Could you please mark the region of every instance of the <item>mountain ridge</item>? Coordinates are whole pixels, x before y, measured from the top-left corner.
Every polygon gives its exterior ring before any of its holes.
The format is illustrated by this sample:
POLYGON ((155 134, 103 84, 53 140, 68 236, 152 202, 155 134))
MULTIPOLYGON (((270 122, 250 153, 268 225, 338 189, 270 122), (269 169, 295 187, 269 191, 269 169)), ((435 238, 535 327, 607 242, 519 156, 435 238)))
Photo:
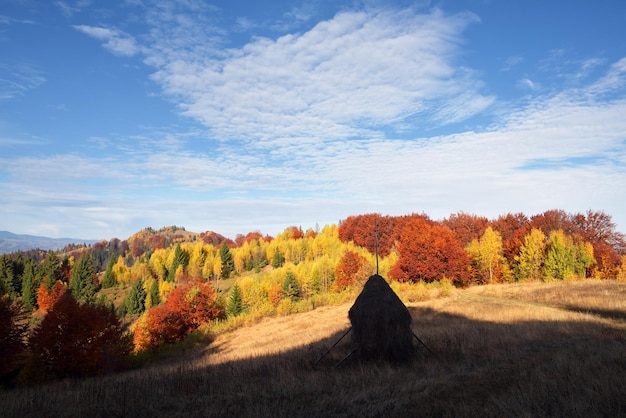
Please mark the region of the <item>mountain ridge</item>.
POLYGON ((9 253, 19 251, 24 251, 32 249, 53 250, 58 250, 70 244, 93 244, 100 241, 76 238, 55 238, 24 234, 16 234, 9 231, 0 231, 0 254, 9 253))

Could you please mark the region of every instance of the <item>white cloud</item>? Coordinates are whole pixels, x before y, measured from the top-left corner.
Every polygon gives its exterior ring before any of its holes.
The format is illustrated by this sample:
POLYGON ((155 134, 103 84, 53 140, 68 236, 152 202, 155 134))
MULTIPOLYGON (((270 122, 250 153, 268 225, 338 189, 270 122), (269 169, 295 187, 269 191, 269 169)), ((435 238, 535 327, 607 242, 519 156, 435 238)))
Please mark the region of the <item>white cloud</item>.
POLYGON ((521 79, 520 79, 518 83, 519 86, 525 89, 527 89, 533 91, 538 90, 540 89, 540 85, 529 78, 525 77, 521 79))
POLYGON ((74 28, 79 31, 85 34, 101 41, 104 41, 103 46, 114 54, 122 56, 133 56, 139 52, 139 48, 133 37, 117 29, 84 25, 75 25, 74 28))
MULTIPOLYGON (((313 137, 320 139, 379 136, 382 127, 400 126, 405 119, 419 115, 427 121, 445 124, 465 119, 485 109, 494 100, 479 93, 481 85, 469 70, 455 67, 454 60, 458 49, 462 30, 476 18, 467 14, 448 16, 436 11, 425 16, 407 10, 377 13, 353 12, 340 13, 330 20, 318 24, 308 32, 297 35, 286 35, 275 40, 259 38, 222 58, 194 55, 192 59, 168 61, 158 67, 153 79, 162 84, 165 92, 179 101, 184 113, 199 120, 213 131, 216 138, 273 141, 278 139, 313 137)), ((149 62, 160 63, 162 59, 150 58, 149 62)))
MULTIPOLYGON (((274 235, 293 223, 307 227, 336 222, 347 215, 374 211, 396 215, 424 211, 434 218, 443 218, 460 210, 492 217, 509 212, 539 213, 552 208, 562 208, 572 212, 598 208, 612 215, 622 230, 626 225, 619 190, 626 188, 626 145, 624 141, 626 102, 623 98, 597 103, 594 94, 597 82, 588 87, 534 98, 529 104, 513 112, 486 131, 468 131, 434 137, 407 139, 374 138, 348 141, 302 141, 295 145, 291 139, 271 152, 260 152, 256 147, 224 142, 207 152, 190 152, 185 146, 192 138, 147 139, 145 148, 158 147, 158 151, 146 152, 128 149, 127 154, 106 158, 86 158, 75 155, 1 161, 4 170, 20 181, 6 196, 16 196, 6 205, 37 220, 41 215, 37 211, 59 212, 59 230, 68 231, 73 221, 88 226, 100 221, 108 224, 111 236, 126 237, 122 231, 127 228, 128 234, 146 226, 182 225, 191 230, 212 229, 230 236, 256 229, 274 235), (67 190, 49 190, 48 178, 61 178, 67 190), (126 191, 116 191, 119 182, 127 186, 126 191)), ((621 66, 617 62, 601 80, 610 79, 621 66)))
MULTIPOLYGON (((31 224, 49 225, 39 212, 58 217, 57 227, 70 236, 72 224, 81 225, 82 231, 101 231, 104 222, 108 236, 125 237, 142 227, 178 224, 197 231, 211 229, 230 236, 257 229, 273 235, 288 226, 333 223, 350 214, 373 212, 400 214, 424 211, 437 219, 461 210, 488 216, 521 211, 531 215, 554 207, 577 212, 596 207, 614 215, 621 229, 626 228, 620 191, 626 189, 626 118, 626 58, 614 63, 603 76, 590 79, 602 63, 587 60, 588 75, 569 88, 555 93, 525 97, 525 104, 511 104, 509 114, 497 116, 485 130, 468 123, 472 116, 483 115, 496 99, 481 93, 484 83, 476 72, 460 63, 463 30, 477 18, 469 14, 447 15, 438 11, 420 15, 411 10, 378 12, 343 12, 303 33, 285 35, 277 39, 257 38, 240 48, 222 49, 224 32, 208 18, 198 21, 180 12, 180 4, 164 2, 149 12, 150 34, 133 38, 114 28, 81 26, 77 29, 101 41, 112 51, 125 50, 111 39, 143 40, 127 51, 141 52, 147 64, 157 68, 153 78, 182 111, 205 125, 208 132, 164 133, 121 139, 95 138, 88 146, 100 146, 103 157, 88 158, 80 154, 0 160, 0 170, 13 180, 10 186, 0 181, 0 192, 9 197, 4 209, 17 213, 31 224), (427 132, 464 121, 470 126, 435 136, 427 132), (65 184, 64 190, 49 190, 52 177, 65 184)), ((538 81, 527 78, 520 83, 535 89, 538 81)))

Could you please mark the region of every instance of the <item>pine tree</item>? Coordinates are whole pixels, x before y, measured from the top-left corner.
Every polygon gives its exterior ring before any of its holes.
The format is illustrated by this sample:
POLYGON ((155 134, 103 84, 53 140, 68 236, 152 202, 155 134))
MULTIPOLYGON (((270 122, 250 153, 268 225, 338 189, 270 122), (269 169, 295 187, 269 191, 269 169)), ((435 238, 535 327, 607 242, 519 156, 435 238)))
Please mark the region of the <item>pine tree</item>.
POLYGON ((37 309, 37 288, 39 287, 39 283, 37 281, 36 270, 36 266, 33 260, 28 257, 25 262, 24 269, 24 273, 22 277, 22 299, 25 307, 32 309, 37 309))
POLYGON ((220 249, 220 257, 222 264, 221 270, 220 277, 225 279, 229 278, 231 274, 234 270, 234 263, 232 255, 225 240, 220 249))
POLYGON ((137 279, 134 283, 126 297, 123 303, 125 310, 126 314, 137 314, 143 312, 145 309, 146 293, 141 279, 137 279))
POLYGON ((9 295, 12 300, 16 296, 12 285, 14 278, 13 264, 13 260, 7 255, 2 255, 0 258, 0 296, 5 295, 9 295))
POLYGON ((236 283, 231 289, 229 298, 226 309, 228 314, 232 316, 236 316, 240 314, 243 309, 241 292, 239 287, 236 283))
POLYGON ((161 302, 159 291, 159 287, 158 282, 157 280, 154 280, 150 288, 149 295, 148 295, 150 299, 150 307, 158 306, 161 302))
POLYGON ((117 280, 113 271, 113 267, 115 266, 117 257, 112 255, 109 259, 107 266, 102 283, 102 289, 113 287, 117 284, 117 280))
POLYGON ((272 264, 271 262, 272 267, 277 268, 282 267, 285 261, 284 257, 281 252, 277 249, 272 258, 272 264))
POLYGON ((48 254, 41 267, 40 272, 42 276, 42 281, 45 285, 48 290, 51 290, 57 280, 61 280, 62 278, 61 263, 57 255, 53 251, 49 251, 48 254))
POLYGON ((176 273, 180 265, 184 269, 188 262, 188 258, 186 254, 179 243, 175 248, 174 256, 172 264, 168 270, 168 275, 167 280, 171 282, 175 282, 176 273))
POLYGON ((83 303, 93 303, 95 300, 96 287, 94 283, 95 269, 91 255, 89 252, 85 252, 81 256, 78 262, 74 267, 70 280, 70 288, 75 299, 83 303))
POLYGON ((300 297, 300 292, 298 284, 296 278, 292 272, 287 272, 286 278, 283 284, 283 288, 284 294, 288 297, 293 301, 297 301, 300 297))
POLYGON ((28 330, 27 316, 22 307, 21 304, 12 302, 7 296, 0 296, 0 381, 8 381, 7 378, 15 371, 19 369, 25 358, 26 347, 24 343, 24 338, 28 330))

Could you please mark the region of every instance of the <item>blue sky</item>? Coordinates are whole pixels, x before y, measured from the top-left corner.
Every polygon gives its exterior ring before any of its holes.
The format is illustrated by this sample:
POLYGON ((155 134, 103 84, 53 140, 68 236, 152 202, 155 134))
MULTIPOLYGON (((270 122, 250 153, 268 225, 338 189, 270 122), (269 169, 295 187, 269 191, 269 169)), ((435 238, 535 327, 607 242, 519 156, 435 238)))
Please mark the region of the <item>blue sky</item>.
POLYGON ((511 212, 532 215, 554 208, 576 213, 601 209, 612 216, 620 231, 626 231, 626 2, 621 0, 557 1, 444 0, 440 1, 256 1, 132 0, 113 2, 101 0, 2 0, 0 7, 0 230, 37 235, 96 239, 125 238, 144 227, 177 225, 196 232, 211 230, 232 237, 255 230, 274 236, 288 226, 321 227, 354 214, 376 212, 393 215, 423 212, 438 220, 460 211, 491 217, 511 212))

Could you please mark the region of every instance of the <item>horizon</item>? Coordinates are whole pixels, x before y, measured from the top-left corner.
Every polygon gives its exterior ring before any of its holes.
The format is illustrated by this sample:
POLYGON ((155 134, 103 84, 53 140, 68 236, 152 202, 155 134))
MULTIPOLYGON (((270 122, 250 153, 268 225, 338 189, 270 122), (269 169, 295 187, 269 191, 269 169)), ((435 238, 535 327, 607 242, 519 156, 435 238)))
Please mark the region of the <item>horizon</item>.
POLYGON ((611 216, 617 230, 625 233, 626 130, 626 2, 578 0, 562 5, 533 0, 511 4, 478 0, 452 1, 305 0, 260 3, 242 0, 212 4, 190 1, 128 0, 112 5, 102 0, 28 1, 10 0, 0 13, 0 148, 0 229, 23 235, 86 239, 125 239, 144 228, 178 225, 190 231, 213 231, 230 238, 253 231, 274 236, 291 226, 306 228, 335 224, 351 215, 374 213, 392 216, 423 212, 436 221, 460 212, 493 218, 510 213, 523 213, 529 217, 557 208, 572 213, 600 210, 611 216))

